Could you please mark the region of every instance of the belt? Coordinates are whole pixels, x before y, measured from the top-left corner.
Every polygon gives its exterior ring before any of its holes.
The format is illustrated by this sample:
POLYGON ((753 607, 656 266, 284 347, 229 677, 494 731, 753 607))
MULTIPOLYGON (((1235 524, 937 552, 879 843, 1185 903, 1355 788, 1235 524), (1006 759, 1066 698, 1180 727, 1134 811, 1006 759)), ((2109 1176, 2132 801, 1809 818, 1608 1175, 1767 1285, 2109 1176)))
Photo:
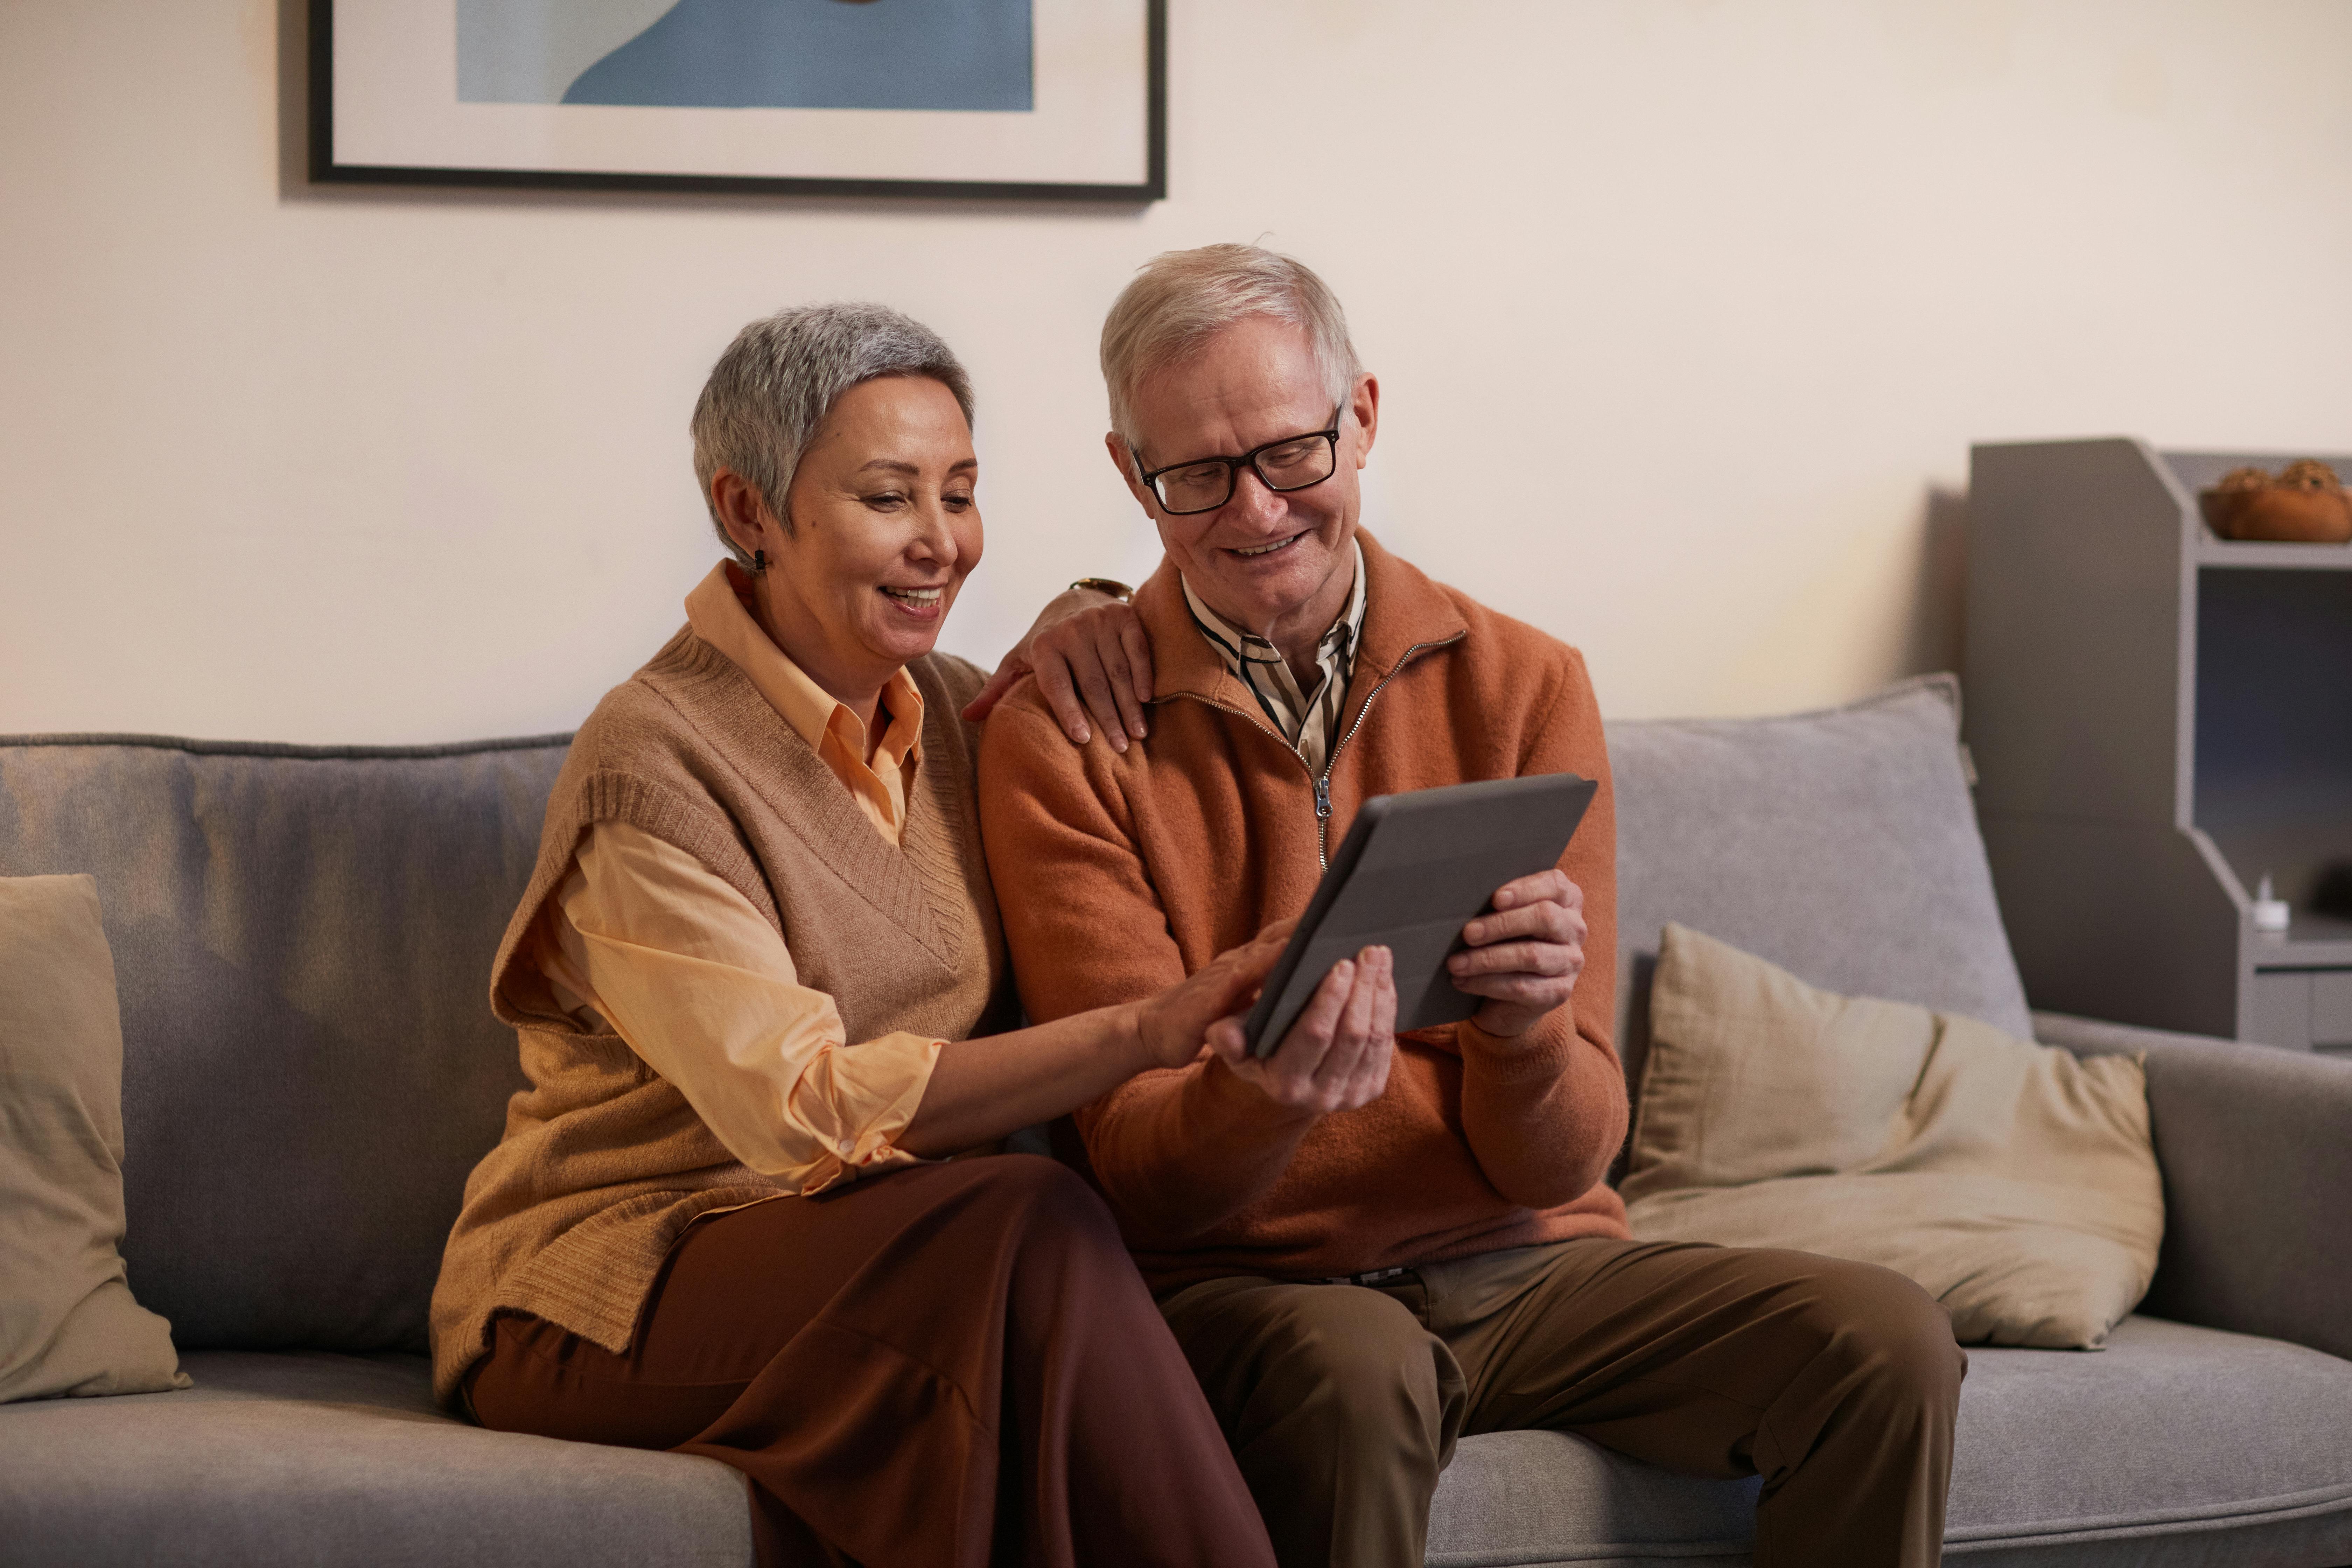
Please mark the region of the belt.
POLYGON ((1412 1271, 1408 1267, 1395 1267, 1350 1275, 1312 1279, 1308 1282, 1368 1286, 1395 1279, 1412 1271))

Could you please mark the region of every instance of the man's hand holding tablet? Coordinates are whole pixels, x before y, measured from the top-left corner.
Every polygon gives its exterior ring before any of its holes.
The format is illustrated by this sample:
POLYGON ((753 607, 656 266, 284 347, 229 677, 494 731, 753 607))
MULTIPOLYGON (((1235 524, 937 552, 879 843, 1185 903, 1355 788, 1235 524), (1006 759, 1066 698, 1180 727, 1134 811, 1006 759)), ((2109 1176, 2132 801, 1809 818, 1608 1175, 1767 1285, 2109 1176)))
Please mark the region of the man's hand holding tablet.
POLYGON ((1391 950, 1396 1028, 1413 1030, 1472 1020, 1482 1032, 1507 1039, 1522 1034, 1569 998, 1583 965, 1582 894, 1557 866, 1597 788, 1592 780, 1561 773, 1472 783, 1372 797, 1362 804, 1260 993, 1243 1030, 1261 1059, 1275 1056, 1335 968, 1376 946, 1391 950))
POLYGON ((1283 1106, 1311 1116, 1358 1109, 1378 1099, 1386 1087, 1400 1021, 1417 1027, 1466 1018, 1491 1038, 1515 1039, 1570 999, 1584 964, 1583 893, 1555 864, 1595 788, 1571 774, 1445 787, 1367 802, 1303 915, 1271 925, 1220 963, 1248 954, 1253 971, 1265 964, 1268 944, 1284 944, 1250 1014, 1220 1019, 1206 1031, 1207 1047, 1234 1075, 1283 1106), (1412 971, 1400 983, 1398 944, 1407 952, 1412 971), (1482 878, 1514 871, 1498 888, 1482 878), (1351 952, 1343 932, 1360 932, 1351 952))
POLYGON ((1557 868, 1512 880, 1493 895, 1494 913, 1478 916, 1463 929, 1471 950, 1453 956, 1446 965, 1456 989, 1486 999, 1471 1020, 1485 1033, 1500 1037, 1516 1037, 1570 998, 1584 963, 1583 942, 1587 932, 1581 889, 1557 868))
POLYGON ((1234 1075, 1284 1106, 1313 1115, 1354 1110, 1377 1100, 1384 1089, 1393 1056, 1397 1004, 1392 954, 1385 946, 1370 946, 1332 966, 1278 1047, 1263 1058, 1251 1052, 1242 1014, 1219 1020, 1207 1033, 1210 1047, 1234 1075))
POLYGON ((1282 1105, 1313 1115, 1358 1108, 1378 1098, 1385 1087, 1393 1049, 1396 1002, 1391 957, 1385 948, 1367 948, 1353 959, 1334 966, 1278 1050, 1263 1059, 1250 1053, 1244 1026, 1246 1011, 1218 1018, 1199 1009, 1248 1004, 1298 921, 1295 916, 1269 924, 1252 940, 1220 954, 1189 981, 1137 1009, 1137 1026, 1147 1058, 1164 1068, 1185 1065, 1206 1031, 1207 1053, 1222 1058, 1236 1075, 1282 1105))
MULTIPOLYGON (((1249 1050, 1243 1014, 1223 1018, 1208 1030, 1209 1046, 1234 1074, 1281 1104, 1316 1115, 1357 1109, 1378 1099, 1385 1087, 1393 1055, 1396 995, 1392 952, 1376 945, 1334 965, 1276 1052, 1261 1059, 1249 1050)), ((1554 868, 1512 880, 1493 895, 1494 913, 1475 918, 1462 931, 1470 950, 1454 956, 1446 965, 1458 989, 1485 999, 1472 1020, 1486 1035, 1516 1038, 1570 997, 1584 963, 1583 893, 1563 872, 1554 868)), ((1271 926, 1257 941, 1286 936, 1296 920, 1271 926)))

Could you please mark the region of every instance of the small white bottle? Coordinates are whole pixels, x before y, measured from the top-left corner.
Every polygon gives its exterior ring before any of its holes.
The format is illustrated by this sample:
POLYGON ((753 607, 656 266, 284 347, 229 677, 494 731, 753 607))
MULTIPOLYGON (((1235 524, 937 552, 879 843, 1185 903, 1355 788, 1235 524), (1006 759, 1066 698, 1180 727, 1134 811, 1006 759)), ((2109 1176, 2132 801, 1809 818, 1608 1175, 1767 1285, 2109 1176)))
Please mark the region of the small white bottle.
POLYGON ((2284 934, 2290 929, 2292 913, 2290 904, 2275 897, 2271 878, 2267 873, 2262 877, 2251 911, 2254 931, 2267 934, 2284 934))

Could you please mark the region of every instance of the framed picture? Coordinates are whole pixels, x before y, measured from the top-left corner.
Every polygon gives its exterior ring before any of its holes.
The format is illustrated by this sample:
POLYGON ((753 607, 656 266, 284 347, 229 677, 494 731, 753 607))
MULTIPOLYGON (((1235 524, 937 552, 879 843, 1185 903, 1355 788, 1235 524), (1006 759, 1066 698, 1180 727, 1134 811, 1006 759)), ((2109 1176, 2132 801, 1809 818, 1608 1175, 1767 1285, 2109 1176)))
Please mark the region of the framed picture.
POLYGON ((1165 0, 310 0, 310 176, 314 182, 1146 203, 1165 195, 1165 0))

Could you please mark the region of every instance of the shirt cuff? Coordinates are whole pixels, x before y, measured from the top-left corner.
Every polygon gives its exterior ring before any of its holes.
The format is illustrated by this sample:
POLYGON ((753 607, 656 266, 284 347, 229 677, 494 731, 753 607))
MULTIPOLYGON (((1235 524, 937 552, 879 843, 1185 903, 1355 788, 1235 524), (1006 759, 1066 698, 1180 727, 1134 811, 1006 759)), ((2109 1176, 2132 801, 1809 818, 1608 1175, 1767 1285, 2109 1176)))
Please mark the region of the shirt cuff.
POLYGON ((946 1041, 940 1037, 899 1032, 852 1046, 828 1047, 802 1072, 788 1099, 788 1116, 814 1138, 818 1152, 798 1189, 811 1194, 866 1173, 921 1162, 921 1158, 898 1147, 896 1142, 915 1117, 946 1041))

